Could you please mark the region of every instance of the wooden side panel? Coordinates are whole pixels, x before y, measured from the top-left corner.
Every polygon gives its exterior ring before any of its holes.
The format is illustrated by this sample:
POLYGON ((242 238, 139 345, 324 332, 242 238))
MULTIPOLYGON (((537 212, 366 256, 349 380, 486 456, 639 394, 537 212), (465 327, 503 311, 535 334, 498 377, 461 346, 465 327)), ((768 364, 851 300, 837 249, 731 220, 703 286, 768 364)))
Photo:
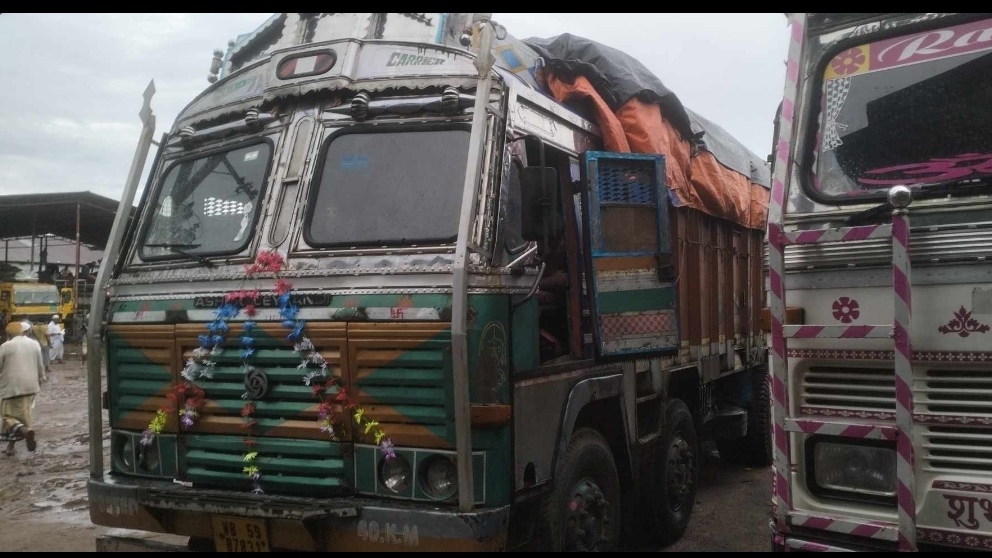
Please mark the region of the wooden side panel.
POLYGON ((699 221, 699 213, 685 208, 687 241, 686 243, 685 272, 682 279, 687 295, 686 311, 688 315, 688 325, 687 330, 690 347, 690 354, 693 359, 698 358, 701 353, 702 338, 701 283, 699 276, 701 264, 701 253, 699 221))

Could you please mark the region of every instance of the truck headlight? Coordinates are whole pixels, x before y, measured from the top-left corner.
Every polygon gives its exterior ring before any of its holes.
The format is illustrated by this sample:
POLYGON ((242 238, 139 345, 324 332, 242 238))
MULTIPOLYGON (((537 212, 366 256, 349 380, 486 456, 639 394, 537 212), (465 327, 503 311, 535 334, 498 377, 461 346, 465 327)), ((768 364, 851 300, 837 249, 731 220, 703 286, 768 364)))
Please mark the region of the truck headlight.
POLYGON ((410 486, 410 481, 412 472, 409 461, 401 455, 396 454, 394 458, 388 460, 384 458, 380 461, 379 470, 379 479, 381 484, 390 492, 398 495, 408 493, 410 486))
POLYGON ((849 498, 892 505, 896 504, 896 455, 893 443, 871 440, 854 440, 842 438, 813 436, 807 442, 807 462, 810 468, 808 477, 811 491, 821 496, 839 498, 849 498))
POLYGON ((420 468, 422 472, 421 477, 423 491, 432 498, 440 500, 445 500, 453 496, 457 491, 457 473, 455 465, 449 458, 439 455, 435 455, 424 461, 420 468))
POLYGON ((135 468, 134 442, 131 436, 125 435, 118 435, 118 457, 123 470, 127 472, 133 472, 135 468))
POLYGON ((160 474, 160 455, 157 441, 153 441, 153 444, 139 447, 139 463, 141 468, 146 472, 154 474, 160 474))

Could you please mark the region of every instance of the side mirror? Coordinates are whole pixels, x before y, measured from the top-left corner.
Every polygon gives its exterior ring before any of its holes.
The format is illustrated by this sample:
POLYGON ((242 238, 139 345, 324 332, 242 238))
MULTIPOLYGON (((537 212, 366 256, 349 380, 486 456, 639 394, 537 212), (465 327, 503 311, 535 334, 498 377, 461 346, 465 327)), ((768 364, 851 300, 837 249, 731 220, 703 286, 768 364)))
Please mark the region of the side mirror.
POLYGON ((522 203, 521 208, 521 234, 525 241, 540 241, 545 240, 545 234, 552 234, 557 230, 558 178, 556 169, 549 167, 523 167, 521 174, 522 203))

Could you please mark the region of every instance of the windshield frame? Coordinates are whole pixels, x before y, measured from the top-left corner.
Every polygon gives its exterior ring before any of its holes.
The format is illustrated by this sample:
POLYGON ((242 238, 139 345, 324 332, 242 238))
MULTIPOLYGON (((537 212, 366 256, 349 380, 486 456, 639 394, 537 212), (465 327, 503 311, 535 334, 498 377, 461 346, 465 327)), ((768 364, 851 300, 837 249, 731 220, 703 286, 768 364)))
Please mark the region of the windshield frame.
MULTIPOLYGON (((336 251, 346 251, 353 248, 372 249, 386 248, 397 249, 432 247, 452 247, 456 241, 459 231, 455 230, 452 236, 441 239, 430 239, 401 243, 397 241, 324 242, 314 239, 311 233, 312 222, 317 210, 316 202, 321 189, 325 165, 333 142, 344 135, 358 134, 408 133, 415 132, 435 132, 456 130, 471 133, 471 124, 467 122, 446 121, 413 124, 405 123, 383 123, 373 127, 363 126, 353 126, 340 128, 333 131, 322 140, 318 154, 318 158, 313 170, 306 198, 305 214, 302 225, 302 236, 308 248, 336 251)), ((463 192, 459 191, 459 201, 463 192)))
MULTIPOLYGON (((230 256, 242 253, 261 232, 256 229, 263 213, 264 200, 267 194, 275 155, 275 143, 270 137, 260 136, 233 143, 163 161, 162 168, 154 190, 149 193, 140 229, 135 236, 134 249, 136 257, 142 262, 155 263, 164 261, 191 260, 188 256, 178 252, 171 252, 156 256, 146 256, 144 252, 147 236, 155 214, 155 209, 165 183, 173 169, 184 162, 207 158, 213 155, 249 148, 255 145, 267 145, 269 151, 259 190, 255 213, 247 229, 248 232, 241 244, 230 250, 205 252, 189 252, 195 256, 208 258, 230 256)), ((181 250, 186 251, 195 250, 195 248, 186 248, 181 245, 176 245, 181 250)))
MULTIPOLYGON (((820 119, 824 112, 820 107, 823 100, 825 76, 827 67, 838 54, 850 48, 882 41, 892 38, 942 29, 990 18, 988 13, 968 13, 954 15, 908 24, 896 24, 890 28, 868 33, 848 36, 840 40, 819 47, 815 64, 807 74, 808 92, 805 96, 806 116, 800 131, 803 136, 798 144, 802 148, 796 160, 799 164, 798 181, 803 194, 816 203, 833 207, 882 203, 886 201, 889 188, 880 188, 875 192, 868 192, 855 196, 827 196, 816 188, 816 166, 819 155, 818 138, 821 132, 820 119)), ((919 188, 931 183, 908 184, 916 197, 921 193, 919 188)), ((881 21, 883 27, 888 20, 881 21)))

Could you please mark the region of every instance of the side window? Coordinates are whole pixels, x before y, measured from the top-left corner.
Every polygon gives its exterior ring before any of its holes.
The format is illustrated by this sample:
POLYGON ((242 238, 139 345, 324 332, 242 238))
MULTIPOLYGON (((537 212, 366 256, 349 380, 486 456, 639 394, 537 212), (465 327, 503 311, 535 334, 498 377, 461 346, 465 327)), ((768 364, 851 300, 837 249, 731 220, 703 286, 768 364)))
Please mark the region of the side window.
POLYGON ((527 244, 522 235, 522 200, 521 177, 522 162, 515 156, 512 161, 508 175, 506 209, 504 213, 505 224, 504 247, 509 254, 514 255, 523 251, 527 244))
POLYGON ((296 213, 296 204, 297 194, 300 186, 302 169, 309 148, 315 121, 308 117, 301 120, 297 126, 287 170, 281 186, 278 201, 275 210, 276 214, 269 238, 270 243, 277 246, 283 243, 287 238, 293 218, 296 213))

